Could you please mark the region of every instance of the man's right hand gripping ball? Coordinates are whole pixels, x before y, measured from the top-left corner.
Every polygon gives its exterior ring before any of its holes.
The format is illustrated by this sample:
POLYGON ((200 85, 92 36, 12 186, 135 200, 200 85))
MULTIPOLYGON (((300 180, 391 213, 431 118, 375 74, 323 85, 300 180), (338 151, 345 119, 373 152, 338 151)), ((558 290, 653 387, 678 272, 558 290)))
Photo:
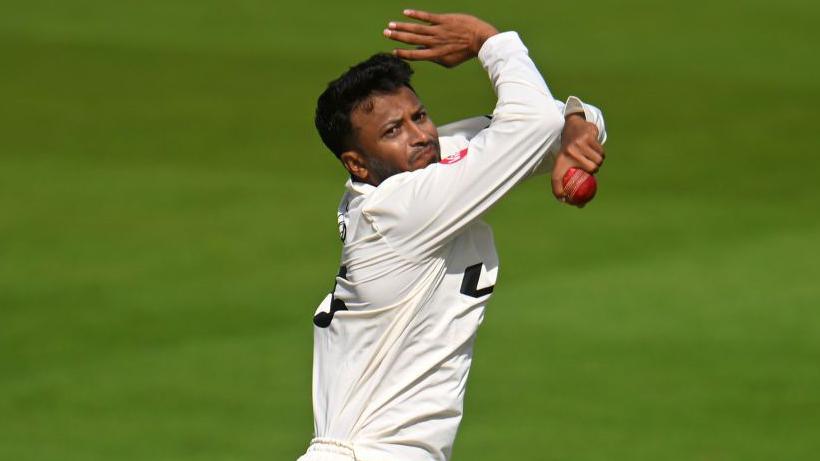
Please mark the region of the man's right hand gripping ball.
MULTIPOLYGON (((579 207, 583 207, 587 201, 577 201, 573 195, 577 189, 577 184, 567 183, 564 178, 572 167, 582 170, 590 175, 597 173, 605 158, 605 150, 598 140, 598 130, 595 124, 588 122, 579 114, 574 114, 566 117, 561 137, 562 144, 560 150, 556 156, 551 179, 553 195, 560 201, 579 207)), ((593 182, 595 178, 590 178, 593 182)))

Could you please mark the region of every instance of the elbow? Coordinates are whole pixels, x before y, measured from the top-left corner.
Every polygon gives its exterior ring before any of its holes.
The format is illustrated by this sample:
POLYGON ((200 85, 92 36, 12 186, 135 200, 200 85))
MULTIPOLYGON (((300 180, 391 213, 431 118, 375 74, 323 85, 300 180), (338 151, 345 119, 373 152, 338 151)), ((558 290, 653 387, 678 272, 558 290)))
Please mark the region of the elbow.
POLYGON ((544 136, 549 139, 557 137, 561 134, 564 126, 564 119, 562 115, 553 104, 551 105, 545 105, 544 109, 538 112, 536 125, 539 134, 544 136))

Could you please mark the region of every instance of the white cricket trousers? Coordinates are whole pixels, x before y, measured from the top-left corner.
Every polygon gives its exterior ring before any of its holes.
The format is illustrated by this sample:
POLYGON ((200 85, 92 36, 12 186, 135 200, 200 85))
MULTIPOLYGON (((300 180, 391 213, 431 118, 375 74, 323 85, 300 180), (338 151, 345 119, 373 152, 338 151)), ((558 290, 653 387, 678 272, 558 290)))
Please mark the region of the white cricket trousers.
POLYGON ((330 439, 314 438, 311 442, 305 454, 300 457, 297 461, 356 461, 355 453, 351 445, 341 441, 330 439))

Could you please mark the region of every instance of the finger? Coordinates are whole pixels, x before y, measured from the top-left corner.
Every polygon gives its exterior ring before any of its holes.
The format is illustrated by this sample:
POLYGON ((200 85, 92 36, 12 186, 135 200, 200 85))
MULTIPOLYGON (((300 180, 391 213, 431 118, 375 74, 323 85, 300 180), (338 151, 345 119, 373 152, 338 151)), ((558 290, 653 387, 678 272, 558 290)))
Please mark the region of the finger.
POLYGON ((415 45, 430 46, 434 44, 435 40, 431 37, 427 35, 422 35, 406 32, 402 32, 386 29, 382 33, 389 39, 408 44, 415 45))
POLYGON ((465 61, 462 49, 457 45, 444 45, 432 48, 440 51, 440 57, 433 61, 447 68, 451 68, 465 61))
POLYGON ((410 49, 395 49, 393 52, 394 55, 402 59, 409 60, 434 60, 446 54, 439 50, 431 49, 418 49, 414 50, 410 49))
POLYGON ((442 18, 442 15, 432 13, 418 10, 407 9, 402 12, 406 16, 433 24, 437 24, 441 22, 442 18))
POLYGON ((442 58, 446 60, 449 55, 458 49, 458 45, 443 45, 445 46, 427 47, 419 47, 414 50, 402 49, 395 49, 393 54, 403 59, 412 60, 427 60, 441 64, 447 67, 452 67, 447 64, 440 61, 442 58))
POLYGON ((398 22, 390 22, 388 25, 388 29, 401 31, 414 33, 424 35, 434 35, 436 29, 432 26, 427 25, 423 24, 414 23, 398 22))
POLYGON ((597 173, 599 169, 599 165, 586 158, 582 158, 579 162, 581 168, 588 173, 593 174, 597 173))
POLYGON ((601 154, 591 148, 584 151, 584 154, 586 158, 594 163, 599 166, 602 165, 604 158, 601 154))
POLYGON ((589 173, 592 174, 596 173, 598 170, 598 165, 583 155, 574 150, 569 150, 567 151, 573 162, 576 166, 589 173))
POLYGON ((605 150, 603 146, 598 142, 596 138, 589 143, 591 148, 593 149, 603 157, 605 157, 605 150))
POLYGON ((582 169, 589 173, 593 173, 597 172, 599 165, 593 160, 596 156, 600 159, 600 155, 590 149, 589 149, 575 145, 570 145, 564 150, 575 163, 582 169))
POLYGON ((551 181, 552 185, 552 190, 555 197, 560 201, 564 202, 566 199, 564 194, 562 176, 557 176, 557 178, 554 174, 551 181))

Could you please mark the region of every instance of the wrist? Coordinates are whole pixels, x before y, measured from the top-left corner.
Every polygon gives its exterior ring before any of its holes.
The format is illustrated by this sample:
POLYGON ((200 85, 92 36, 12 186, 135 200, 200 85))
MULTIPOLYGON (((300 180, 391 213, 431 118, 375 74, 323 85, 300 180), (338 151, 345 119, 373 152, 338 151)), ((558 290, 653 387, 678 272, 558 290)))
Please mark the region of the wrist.
POLYGON ((478 54, 479 50, 483 47, 484 43, 492 37, 498 34, 498 30, 488 24, 476 34, 475 48, 474 49, 475 53, 478 54))
POLYGON ((587 132, 597 139, 598 133, 598 127, 593 123, 587 122, 583 114, 566 114, 564 126, 562 132, 562 145, 571 142, 574 138, 582 136, 587 132))

